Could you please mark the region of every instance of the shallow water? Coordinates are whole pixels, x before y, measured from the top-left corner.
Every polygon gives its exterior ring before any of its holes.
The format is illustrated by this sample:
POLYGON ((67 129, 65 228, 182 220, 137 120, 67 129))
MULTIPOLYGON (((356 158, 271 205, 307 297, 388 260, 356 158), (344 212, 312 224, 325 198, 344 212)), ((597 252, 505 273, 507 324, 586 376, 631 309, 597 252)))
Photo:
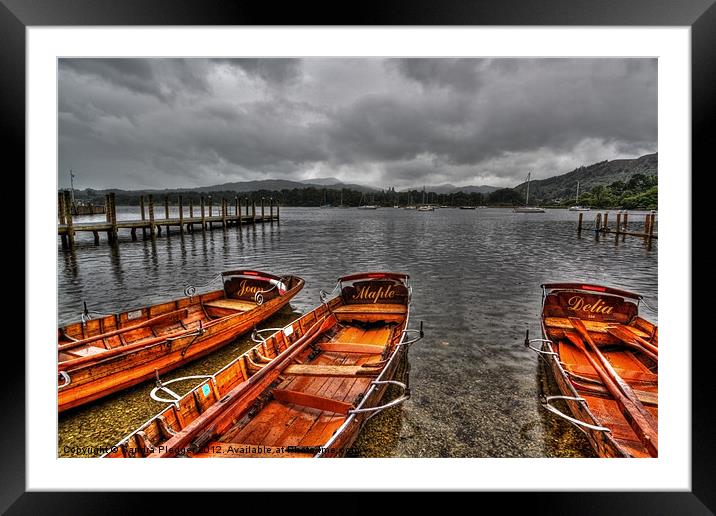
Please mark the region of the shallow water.
MULTIPOLYGON (((80 235, 77 248, 69 252, 58 248, 59 325, 77 320, 85 300, 90 310, 107 313, 181 297, 187 284, 196 285, 199 291, 219 288, 217 281, 202 287, 224 269, 254 268, 278 274, 293 273, 306 279, 306 287, 281 314, 265 323, 265 327, 281 326, 316 306, 320 289, 331 290, 338 276, 357 271, 386 270, 408 272, 413 286, 412 325, 424 320, 426 337, 410 350, 412 400, 371 420, 350 455, 416 457, 527 457, 592 456, 591 449, 579 432, 541 409, 537 398, 549 379, 542 373, 537 356, 522 345, 526 328, 538 337, 542 282, 573 281, 605 284, 641 293, 649 304, 641 307, 643 316, 657 322, 657 240, 649 247, 638 237, 595 236, 593 231, 576 232, 577 213, 552 209, 543 214, 523 214, 504 209, 441 209, 431 212, 386 208, 375 210, 299 208, 281 208, 281 223, 181 235, 177 231, 150 241, 131 242, 128 234, 121 233, 119 246, 93 245, 91 235, 80 235)), ((77 456, 65 446, 111 446, 164 407, 147 395, 153 385, 148 383, 60 416, 58 439, 60 456, 77 456)), ((213 373, 252 344, 246 337, 205 358, 169 374, 165 378, 213 373)), ((630 229, 642 230, 644 214, 630 212, 630 229)), ((138 208, 122 207, 117 218, 134 218, 138 208)), ((178 390, 181 394, 193 386, 189 381, 178 390)), ((593 219, 596 212, 586 213, 585 220, 593 219)))

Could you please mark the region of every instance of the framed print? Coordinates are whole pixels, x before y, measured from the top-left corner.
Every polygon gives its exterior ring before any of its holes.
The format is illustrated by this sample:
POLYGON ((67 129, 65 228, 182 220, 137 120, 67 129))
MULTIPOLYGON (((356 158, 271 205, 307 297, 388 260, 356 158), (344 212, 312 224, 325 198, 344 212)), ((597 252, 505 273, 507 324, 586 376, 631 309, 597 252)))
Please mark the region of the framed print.
POLYGON ((17 513, 51 510, 57 498, 89 508, 126 498, 88 491, 280 490, 528 491, 523 498, 565 512, 584 501, 599 511, 708 513, 714 507, 708 348, 693 341, 691 297, 692 169, 704 167, 712 101, 715 7, 708 1, 652 6, 611 2, 609 8, 546 1, 538 16, 522 6, 444 4, 438 12, 383 3, 351 20, 290 10, 277 13, 237 6, 221 9, 185 1, 181 10, 150 1, 141 14, 116 5, 3 2, 0 12, 5 37, 2 96, 7 148, 25 170, 26 302, 25 360, 14 358, 6 371, 5 409, 2 508, 17 513), (46 344, 57 338, 57 356, 46 344))

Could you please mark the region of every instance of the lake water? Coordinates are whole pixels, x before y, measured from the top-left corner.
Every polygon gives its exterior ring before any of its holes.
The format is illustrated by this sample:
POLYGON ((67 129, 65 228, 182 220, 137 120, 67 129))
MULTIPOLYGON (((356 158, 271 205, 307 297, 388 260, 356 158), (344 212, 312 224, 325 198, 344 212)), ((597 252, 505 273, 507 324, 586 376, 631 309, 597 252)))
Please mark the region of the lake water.
MULTIPOLYGON (((120 245, 93 245, 91 234, 79 236, 76 250, 58 250, 59 325, 78 320, 85 300, 90 310, 108 313, 181 297, 187 284, 196 285, 199 291, 220 288, 217 282, 201 288, 224 269, 253 268, 277 274, 293 273, 306 279, 306 285, 285 311, 263 326, 280 327, 319 304, 319 289, 331 290, 339 276, 358 271, 387 270, 409 273, 413 287, 412 327, 424 320, 425 338, 410 349, 412 398, 401 408, 393 409, 372 419, 358 441, 354 455, 412 457, 544 457, 593 456, 590 446, 578 431, 540 408, 539 396, 547 383, 537 356, 522 345, 526 328, 538 337, 542 282, 571 281, 605 284, 641 293, 649 305, 641 304, 641 314, 657 323, 657 240, 648 247, 639 237, 596 236, 593 231, 576 232, 577 213, 552 209, 542 214, 524 214, 493 208, 471 210, 441 209, 431 212, 386 208, 376 210, 300 208, 281 208, 281 222, 180 235, 176 228, 168 238, 134 242, 120 230, 120 245)), ((111 446, 164 407, 150 399, 151 382, 59 416, 59 454, 73 456, 65 446, 111 446)), ((253 344, 245 337, 207 357, 166 375, 166 379, 193 374, 211 374, 253 344)), ((643 230, 644 213, 630 212, 630 229, 643 230)), ((118 207, 118 218, 137 218, 138 207, 118 207)), ((593 227, 594 212, 585 212, 585 227, 593 227)), ((182 394, 194 385, 189 382, 177 389, 182 394)), ((94 217, 77 217, 78 223, 94 217)))

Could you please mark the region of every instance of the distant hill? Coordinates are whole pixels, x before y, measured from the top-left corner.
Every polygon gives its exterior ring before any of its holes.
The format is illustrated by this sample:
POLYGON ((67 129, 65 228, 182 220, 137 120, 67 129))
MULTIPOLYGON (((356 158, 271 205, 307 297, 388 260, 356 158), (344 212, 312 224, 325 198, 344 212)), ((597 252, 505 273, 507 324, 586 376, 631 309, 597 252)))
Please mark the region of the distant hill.
POLYGON ((338 179, 333 177, 327 178, 313 178, 301 181, 301 183, 315 185, 329 186, 338 185, 342 184, 342 181, 338 179))
MULTIPOLYGON (((589 166, 582 166, 568 173, 540 180, 532 180, 530 184, 530 204, 536 203, 557 202, 566 199, 574 199, 576 194, 577 180, 580 184, 580 192, 585 193, 597 186, 606 186, 616 181, 627 181, 636 174, 642 174, 646 176, 658 176, 658 153, 645 155, 634 159, 622 159, 599 162, 589 166)), ((524 196, 526 189, 526 181, 513 188, 524 196)))
POLYGON ((272 191, 283 190, 289 190, 299 188, 307 188, 311 187, 319 189, 324 189, 339 190, 343 188, 351 189, 359 191, 372 192, 377 190, 367 186, 347 183, 343 183, 333 178, 326 179, 317 179, 326 184, 313 182, 315 180, 296 181, 272 179, 253 181, 247 181, 226 183, 218 185, 188 189, 183 189, 186 191, 197 191, 204 192, 225 191, 246 192, 262 190, 268 190, 272 191))
MULTIPOLYGON (((500 188, 486 185, 473 186, 475 185, 463 186, 457 186, 447 183, 449 184, 442 184, 438 185, 426 186, 426 191, 433 192, 439 194, 448 194, 460 192, 469 193, 478 193, 487 194, 499 189, 500 188)), ((416 188, 402 189, 401 192, 406 192, 410 190, 415 190, 416 188)))

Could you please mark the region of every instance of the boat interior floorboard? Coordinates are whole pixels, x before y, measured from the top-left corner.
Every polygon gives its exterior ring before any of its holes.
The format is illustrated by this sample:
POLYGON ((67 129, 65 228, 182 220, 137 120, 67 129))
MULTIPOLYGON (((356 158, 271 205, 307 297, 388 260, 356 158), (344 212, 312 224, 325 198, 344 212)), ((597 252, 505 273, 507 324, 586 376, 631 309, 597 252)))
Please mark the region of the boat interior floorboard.
MULTIPOLYGON (((221 438, 221 443, 246 444, 277 447, 300 446, 313 447, 323 445, 347 417, 330 409, 321 409, 294 402, 271 398, 249 422, 241 421, 221 438)), ((371 376, 338 376, 328 375, 302 376, 284 375, 285 379, 279 383, 276 389, 309 395, 322 399, 355 406, 359 397, 367 388, 372 380, 371 376)), ((327 370, 338 367, 359 367, 367 363, 380 361, 380 356, 373 352, 365 353, 322 351, 315 358, 305 361, 302 366, 307 367, 318 366, 319 372, 322 366, 327 370)), ((330 338, 324 338, 324 342, 358 343, 366 345, 381 346, 391 338, 392 328, 378 327, 374 329, 355 326, 340 327, 330 338)), ((370 368, 362 368, 370 372, 370 368)))

